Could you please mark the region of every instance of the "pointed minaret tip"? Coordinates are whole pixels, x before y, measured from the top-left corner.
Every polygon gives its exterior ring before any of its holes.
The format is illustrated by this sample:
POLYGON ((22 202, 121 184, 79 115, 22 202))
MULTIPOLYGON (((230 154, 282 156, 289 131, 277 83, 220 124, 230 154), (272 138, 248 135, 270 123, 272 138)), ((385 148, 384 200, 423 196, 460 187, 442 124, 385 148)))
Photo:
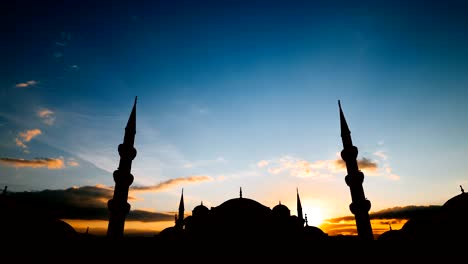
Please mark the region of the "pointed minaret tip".
POLYGON ((127 124, 126 129, 133 130, 133 131, 136 130, 136 109, 137 97, 135 97, 134 105, 133 105, 127 124))
POLYGON ((340 115, 340 122, 341 136, 348 136, 352 133, 350 131, 347 123, 343 112, 342 109, 340 100, 338 100, 339 109, 340 115))

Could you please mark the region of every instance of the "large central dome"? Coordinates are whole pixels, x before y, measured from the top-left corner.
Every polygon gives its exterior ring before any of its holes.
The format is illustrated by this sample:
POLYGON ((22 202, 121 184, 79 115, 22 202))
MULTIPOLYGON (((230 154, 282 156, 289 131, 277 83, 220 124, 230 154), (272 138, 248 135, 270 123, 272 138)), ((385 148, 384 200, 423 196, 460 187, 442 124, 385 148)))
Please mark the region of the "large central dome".
POLYGON ((235 198, 226 201, 220 205, 211 209, 214 214, 228 216, 232 217, 243 216, 253 216, 268 215, 270 212, 270 208, 265 206, 254 200, 246 198, 235 198))

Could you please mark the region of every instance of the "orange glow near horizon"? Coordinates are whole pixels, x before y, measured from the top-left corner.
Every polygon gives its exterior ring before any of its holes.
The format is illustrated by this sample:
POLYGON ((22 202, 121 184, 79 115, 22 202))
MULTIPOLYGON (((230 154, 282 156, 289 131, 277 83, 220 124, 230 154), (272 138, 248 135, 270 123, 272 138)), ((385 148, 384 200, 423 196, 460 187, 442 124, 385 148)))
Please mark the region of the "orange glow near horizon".
MULTIPOLYGON (((325 221, 319 226, 322 230, 330 236, 341 235, 357 235, 356 225, 354 220, 343 220, 336 223, 325 221)), ((407 219, 372 219, 371 222, 373 233, 375 237, 379 236, 383 233, 390 230, 390 225, 393 230, 398 230, 402 228, 404 224, 409 220, 407 219)))
MULTIPOLYGON (((149 235, 158 233, 167 227, 174 226, 174 221, 162 221, 152 222, 130 221, 125 221, 125 233, 128 234, 143 233, 149 235)), ((105 235, 107 231, 108 225, 108 220, 88 220, 66 219, 61 219, 72 226, 77 232, 81 233, 85 233, 87 228, 89 227, 89 234, 98 235, 105 235)))
MULTIPOLYGON (((318 227, 330 236, 343 235, 357 235, 356 225, 354 220, 345 220, 335 223, 323 219, 320 208, 316 207, 315 209, 309 208, 307 216, 309 225, 318 227)), ((157 234, 165 228, 174 226, 174 221, 143 222, 139 221, 125 221, 125 234, 132 235, 142 235, 149 236, 157 234)), ((98 235, 106 235, 108 224, 108 220, 89 220, 61 219, 72 226, 78 233, 85 233, 87 228, 89 227, 89 234, 98 235)), ((371 222, 374 236, 377 237, 383 233, 390 230, 390 225, 393 230, 400 230, 408 220, 406 219, 373 219, 371 222)))

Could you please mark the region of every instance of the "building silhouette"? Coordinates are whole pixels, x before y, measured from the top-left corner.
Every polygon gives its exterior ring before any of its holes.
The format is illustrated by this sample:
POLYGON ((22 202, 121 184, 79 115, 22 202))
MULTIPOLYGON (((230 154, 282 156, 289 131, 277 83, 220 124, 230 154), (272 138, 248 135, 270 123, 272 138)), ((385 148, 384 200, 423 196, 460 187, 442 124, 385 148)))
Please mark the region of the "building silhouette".
POLYGON ((202 202, 192 210, 192 214, 184 218, 183 193, 179 204, 179 213, 176 217, 175 226, 167 228, 160 232, 159 237, 168 240, 182 239, 198 241, 203 240, 220 241, 233 240, 268 241, 291 240, 293 239, 302 240, 306 239, 313 240, 325 239, 328 235, 317 227, 313 227, 308 225, 304 225, 305 221, 302 217, 302 208, 298 191, 297 192, 297 215, 291 215, 290 209, 280 202, 272 208, 266 206, 252 199, 248 198, 242 196, 242 190, 240 188, 239 197, 230 199, 215 207, 207 208, 202 202))

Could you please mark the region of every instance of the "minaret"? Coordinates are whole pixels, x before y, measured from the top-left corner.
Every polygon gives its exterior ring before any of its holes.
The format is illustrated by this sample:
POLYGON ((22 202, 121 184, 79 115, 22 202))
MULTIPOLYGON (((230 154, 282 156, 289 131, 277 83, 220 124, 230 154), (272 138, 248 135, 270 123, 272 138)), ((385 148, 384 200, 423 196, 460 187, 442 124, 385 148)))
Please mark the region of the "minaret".
POLYGON ((134 142, 136 130, 136 109, 137 97, 135 97, 133 108, 126 127, 123 143, 118 146, 118 149, 120 160, 118 169, 114 171, 113 176, 115 183, 113 198, 108 201, 108 207, 110 214, 107 233, 107 237, 116 238, 121 238, 124 234, 124 229, 125 219, 130 210, 130 204, 127 202, 129 187, 132 183, 134 179, 133 175, 131 173, 132 160, 136 157, 137 152, 134 146, 134 142))
POLYGON ((364 174, 359 170, 357 162, 358 148, 352 145, 351 132, 350 132, 341 107, 340 101, 338 100, 340 115, 341 137, 342 137, 343 149, 341 152, 341 158, 345 161, 348 175, 345 178, 346 184, 349 186, 351 194, 352 202, 349 207, 351 212, 355 215, 355 219, 359 238, 363 240, 373 240, 373 233, 368 212, 371 207, 370 201, 366 199, 363 188, 364 174))
POLYGON ((241 199, 242 197, 242 187, 240 187, 240 192, 239 193, 241 199))
POLYGON ((301 203, 297 187, 296 189, 297 193, 297 215, 300 221, 301 221, 301 225, 305 224, 304 223, 304 220, 303 215, 301 203))
POLYGON ((176 228, 181 229, 183 229, 184 211, 184 203, 183 192, 183 188, 182 191, 179 206, 178 213, 178 217, 176 221, 176 228))

